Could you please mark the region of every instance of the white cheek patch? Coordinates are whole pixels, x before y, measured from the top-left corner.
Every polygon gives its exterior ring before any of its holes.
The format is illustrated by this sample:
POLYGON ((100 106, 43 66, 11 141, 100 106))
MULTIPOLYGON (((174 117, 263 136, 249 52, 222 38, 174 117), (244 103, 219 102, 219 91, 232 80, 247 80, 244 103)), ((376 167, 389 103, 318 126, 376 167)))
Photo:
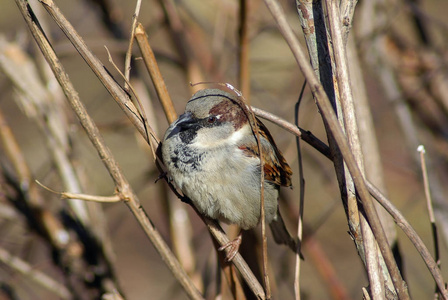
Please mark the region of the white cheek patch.
POLYGON ((244 127, 234 132, 228 136, 224 138, 220 139, 220 138, 216 136, 216 132, 213 131, 218 129, 217 128, 209 129, 202 130, 202 132, 199 131, 197 135, 194 139, 192 145, 193 146, 198 148, 203 149, 220 146, 224 146, 233 145, 237 144, 240 140, 244 138, 245 132, 244 127))
POLYGON ((244 130, 243 128, 236 131, 229 136, 228 141, 229 144, 235 144, 242 139, 244 135, 244 130))

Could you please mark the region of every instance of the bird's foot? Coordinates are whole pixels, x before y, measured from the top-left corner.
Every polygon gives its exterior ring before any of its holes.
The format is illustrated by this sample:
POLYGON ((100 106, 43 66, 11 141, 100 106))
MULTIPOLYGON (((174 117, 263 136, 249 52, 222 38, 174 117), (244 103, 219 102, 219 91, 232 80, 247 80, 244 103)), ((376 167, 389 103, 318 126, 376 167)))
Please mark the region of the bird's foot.
POLYGON ((223 251, 226 249, 228 249, 226 255, 225 261, 227 262, 231 262, 234 258, 238 252, 240 246, 242 242, 242 234, 240 233, 235 239, 218 248, 219 251, 223 251))

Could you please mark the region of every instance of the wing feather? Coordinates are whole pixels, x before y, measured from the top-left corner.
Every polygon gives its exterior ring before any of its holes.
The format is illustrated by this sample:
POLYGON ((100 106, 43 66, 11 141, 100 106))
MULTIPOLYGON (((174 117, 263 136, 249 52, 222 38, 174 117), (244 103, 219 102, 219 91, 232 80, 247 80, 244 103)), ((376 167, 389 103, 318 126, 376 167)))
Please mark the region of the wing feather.
MULTIPOLYGON (((277 147, 271 135, 265 125, 257 118, 256 118, 258 125, 261 138, 262 152, 264 160, 264 167, 265 179, 279 186, 291 186, 291 179, 292 171, 279 149, 277 147)), ((247 156, 258 157, 258 147, 254 138, 250 140, 253 142, 238 146, 247 156)))

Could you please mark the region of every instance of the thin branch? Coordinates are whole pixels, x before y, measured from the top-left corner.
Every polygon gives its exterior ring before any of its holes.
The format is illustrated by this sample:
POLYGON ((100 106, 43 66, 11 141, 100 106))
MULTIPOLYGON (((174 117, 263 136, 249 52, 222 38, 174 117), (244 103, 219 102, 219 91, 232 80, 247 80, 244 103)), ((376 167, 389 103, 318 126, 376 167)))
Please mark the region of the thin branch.
POLYGON ((158 145, 160 141, 157 137, 153 129, 149 125, 149 123, 146 117, 146 113, 137 93, 134 88, 130 82, 120 70, 114 62, 112 57, 107 47, 105 47, 106 51, 108 55, 108 59, 115 69, 119 74, 125 81, 129 90, 131 91, 138 105, 137 109, 142 123, 144 124, 145 132, 145 140, 147 140, 150 146, 152 153, 154 162, 156 159, 156 144, 158 145), (155 143, 151 142, 152 137, 155 143))
POLYGON ((119 195, 109 196, 101 196, 84 194, 74 193, 65 192, 61 192, 60 194, 63 199, 77 199, 81 200, 88 201, 103 203, 113 203, 118 202, 122 200, 119 195))
POLYGON ((264 185, 265 181, 264 176, 264 167, 265 161, 264 161, 258 123, 256 121, 254 112, 250 109, 249 105, 250 118, 248 114, 248 119, 250 120, 251 126, 255 134, 257 142, 259 156, 260 162, 260 198, 261 202, 260 204, 261 210, 260 214, 262 229, 262 241, 263 273, 264 285, 266 293, 266 299, 271 299, 271 290, 269 278, 268 273, 268 261, 267 242, 266 229, 265 208, 264 185))
POLYGON ((380 300, 385 299, 386 292, 385 291, 385 287, 387 284, 384 280, 384 276, 382 276, 381 264, 380 263, 381 257, 382 256, 378 255, 377 246, 375 239, 364 217, 361 221, 361 230, 363 237, 363 241, 365 252, 365 265, 369 281, 369 286, 370 296, 372 300, 380 300))
MULTIPOLYGON (((425 155, 426 151, 424 146, 420 145, 417 150, 420 154, 422 172, 424 183, 424 187, 427 205, 430 221, 433 224, 435 224, 434 210, 433 209, 429 183, 427 169, 425 159, 425 155)), ((438 249, 436 249, 436 260, 438 260, 438 249)))
POLYGON ((131 65, 132 51, 134 40, 134 35, 136 28, 141 6, 141 0, 137 0, 137 1, 134 13, 132 17, 132 24, 130 37, 128 49, 126 53, 124 68, 125 70, 125 88, 127 92, 129 87, 128 81, 129 83, 130 77, 131 65))
MULTIPOLYGON (((305 186, 305 182, 303 168, 303 164, 301 147, 300 142, 300 137, 296 135, 296 144, 298 157, 299 177, 300 194, 299 203, 299 209, 297 229, 298 241, 299 241, 298 246, 301 247, 301 243, 303 236, 303 218, 304 208, 305 186)), ((300 282, 301 259, 300 257, 301 249, 298 249, 296 254, 295 275, 294 285, 295 299, 299 300, 301 299, 300 282)), ((300 105, 306 85, 306 81, 304 81, 298 100, 295 106, 295 124, 298 129, 299 122, 299 111, 300 105)))
POLYGON ((263 268, 263 276, 264 284, 266 295, 266 299, 271 299, 271 291, 268 273, 268 259, 267 248, 266 225, 265 215, 264 180, 264 167, 265 161, 264 161, 258 123, 257 123, 254 112, 252 111, 251 106, 247 105, 244 97, 242 93, 231 85, 227 83, 225 86, 232 90, 238 96, 236 99, 238 104, 243 110, 249 121, 252 131, 257 142, 258 154, 260 161, 260 214, 262 234, 262 246, 263 268))
POLYGON ((240 0, 239 3, 239 47, 238 51, 239 57, 239 74, 238 72, 239 80, 239 88, 244 95, 248 105, 250 105, 250 64, 249 55, 250 51, 249 32, 249 22, 250 4, 250 0, 240 0))
POLYGON ((351 85, 346 49, 345 45, 343 41, 342 32, 340 24, 338 1, 330 0, 325 0, 328 15, 329 24, 332 40, 336 76, 343 116, 344 127, 351 151, 355 157, 357 163, 362 172, 364 172, 362 153, 359 141, 358 132, 351 85))
POLYGON ((136 39, 142 54, 143 59, 145 63, 147 69, 150 75, 163 108, 168 121, 170 124, 177 119, 177 114, 175 110, 166 86, 151 47, 149 43, 147 35, 142 25, 139 23, 136 29, 135 34, 136 39))
POLYGON ((344 44, 347 44, 348 36, 352 26, 354 13, 358 0, 342 0, 340 4, 340 6, 341 22, 343 26, 342 31, 343 29, 343 36, 344 44))
MULTIPOLYGON (((431 225, 431 228, 434 245, 435 257, 435 262, 440 270, 440 254, 437 225, 435 219, 430 188, 427 170, 425 159, 425 153, 426 153, 424 145, 420 145, 417 150, 420 154, 421 165, 424 185, 425 194, 429 217, 431 225)), ((436 286, 436 293, 437 291, 437 284, 436 286)))
POLYGON ((118 195, 110 196, 100 196, 84 194, 77 193, 63 192, 58 192, 47 187, 37 180, 35 180, 36 183, 43 188, 52 193, 54 193, 60 195, 62 199, 77 199, 87 201, 97 202, 104 203, 110 203, 117 202, 121 201, 121 199, 118 195))

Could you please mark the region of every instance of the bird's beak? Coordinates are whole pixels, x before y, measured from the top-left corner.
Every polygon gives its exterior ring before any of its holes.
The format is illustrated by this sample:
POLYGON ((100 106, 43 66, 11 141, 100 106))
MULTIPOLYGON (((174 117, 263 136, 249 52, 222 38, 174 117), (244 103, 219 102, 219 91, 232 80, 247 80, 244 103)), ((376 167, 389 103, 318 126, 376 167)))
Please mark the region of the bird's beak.
POLYGON ((189 112, 187 112, 179 116, 175 123, 175 126, 180 128, 183 129, 188 129, 190 128, 196 123, 194 119, 192 114, 189 112))
POLYGON ((193 126, 197 125, 193 116, 190 112, 187 112, 183 114, 179 116, 179 117, 175 122, 171 124, 170 129, 171 127, 171 131, 166 138, 167 139, 171 138, 172 136, 176 135, 181 132, 189 129, 195 127, 193 126))

